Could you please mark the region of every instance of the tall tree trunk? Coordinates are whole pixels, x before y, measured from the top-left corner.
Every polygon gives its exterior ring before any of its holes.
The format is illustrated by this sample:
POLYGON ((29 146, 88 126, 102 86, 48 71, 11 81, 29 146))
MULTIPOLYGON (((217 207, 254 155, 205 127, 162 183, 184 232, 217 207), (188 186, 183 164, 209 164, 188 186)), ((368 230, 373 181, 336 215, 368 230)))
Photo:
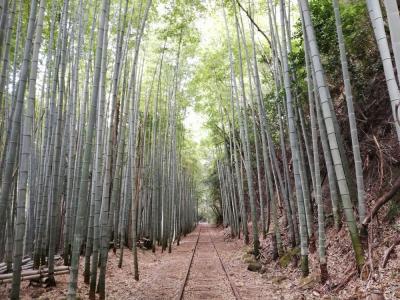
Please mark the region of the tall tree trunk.
POLYGON ((342 200, 342 202, 347 224, 351 238, 356 260, 357 266, 360 269, 364 263, 364 258, 358 233, 350 196, 348 184, 339 150, 336 129, 333 122, 332 111, 329 103, 330 101, 330 95, 328 90, 320 57, 318 46, 316 42, 315 32, 312 23, 308 4, 307 0, 299 0, 303 18, 304 26, 309 46, 311 59, 313 70, 313 75, 315 76, 320 98, 320 103, 327 132, 329 139, 329 145, 335 169, 337 181, 342 200))
MULTIPOLYGON (((395 126, 399 143, 400 143, 400 117, 396 111, 400 111, 398 107, 400 106, 400 95, 399 86, 396 80, 391 56, 387 38, 384 25, 380 3, 378 0, 366 0, 369 14, 375 36, 378 46, 383 66, 390 99, 391 103, 392 111, 395 123, 395 126)), ((389 25, 391 30, 395 29, 393 21, 392 16, 390 16, 390 21, 389 25)), ((397 44, 396 43, 393 45, 397 55, 398 51, 397 44)), ((394 43, 397 39, 398 33, 394 33, 394 43)))
POLYGON ((97 107, 101 69, 102 52, 107 50, 103 49, 104 31, 108 10, 109 0, 103 0, 101 15, 99 22, 99 26, 97 40, 97 45, 95 63, 95 69, 93 83, 93 87, 90 112, 87 132, 84 149, 82 171, 79 192, 79 198, 76 216, 76 224, 73 244, 72 248, 71 269, 68 290, 68 299, 76 299, 77 287, 77 282, 79 262, 80 247, 83 241, 84 231, 83 225, 87 214, 86 212, 89 177, 89 166, 91 162, 92 146, 92 141, 94 133, 95 120, 97 107))
POLYGON ((339 8, 339 4, 338 0, 332 0, 334 10, 337 34, 340 53, 340 57, 346 98, 350 128, 351 137, 355 168, 357 188, 358 202, 358 209, 360 223, 365 217, 365 204, 363 172, 358 135, 357 127, 354 109, 353 101, 353 97, 348 66, 345 46, 342 28, 342 25, 339 8))
MULTIPOLYGON (((260 245, 258 233, 258 224, 254 191, 253 181, 253 177, 251 165, 250 154, 250 147, 248 129, 247 113, 246 111, 247 105, 247 101, 244 82, 242 62, 242 54, 240 34, 240 26, 236 12, 236 4, 234 4, 235 10, 236 35, 238 46, 239 79, 240 81, 241 93, 243 104, 243 108, 240 107, 239 100, 239 95, 237 90, 236 93, 238 117, 240 126, 240 137, 243 142, 244 162, 246 177, 247 181, 251 214, 252 223, 253 241, 254 255, 258 258, 259 252, 259 247, 260 245)), ((233 74, 230 76, 234 76, 233 74)))
MULTIPOLYGON (((19 299, 21 276, 21 267, 23 252, 23 237, 25 230, 25 210, 27 183, 31 149, 31 134, 34 110, 34 97, 29 99, 28 106, 24 119, 24 125, 22 142, 21 165, 19 169, 18 184, 18 191, 16 225, 16 230, 14 238, 13 273, 12 286, 10 295, 10 299, 19 299)), ((37 6, 37 0, 31 0, 30 7, 29 19, 27 27, 27 35, 24 50, 24 54, 18 87, 17 96, 17 109, 13 120, 12 137, 16 138, 14 146, 10 144, 10 149, 14 148, 14 151, 17 152, 17 148, 19 137, 20 128, 13 128, 16 126, 21 128, 21 118, 29 67, 31 63, 31 51, 33 43, 37 6)), ((43 12, 38 23, 38 34, 41 35, 41 27, 43 19, 43 12)), ((7 201, 8 195, 2 194, 6 192, 3 185, 1 199, 7 201)), ((14 161, 16 153, 9 153, 7 156, 14 161)), ((34 67, 33 72, 36 72, 37 62, 36 60, 31 67, 34 67)), ((35 47, 35 51, 40 45, 40 38, 38 38, 39 42, 35 47)), ((12 168, 14 164, 6 166, 12 168)), ((6 207, 8 203, 4 203, 6 207)), ((10 187, 5 188, 9 190, 10 187)))
POLYGON ((284 74, 283 75, 286 98, 289 130, 289 138, 292 152, 293 168, 295 183, 297 206, 298 211, 300 235, 301 249, 301 267, 303 276, 307 276, 309 272, 308 259, 308 249, 307 226, 303 194, 302 183, 300 175, 300 156, 297 133, 294 117, 294 112, 292 100, 292 95, 288 61, 286 39, 283 14, 284 8, 284 0, 281 0, 280 4, 281 8, 282 41, 282 54, 284 74))

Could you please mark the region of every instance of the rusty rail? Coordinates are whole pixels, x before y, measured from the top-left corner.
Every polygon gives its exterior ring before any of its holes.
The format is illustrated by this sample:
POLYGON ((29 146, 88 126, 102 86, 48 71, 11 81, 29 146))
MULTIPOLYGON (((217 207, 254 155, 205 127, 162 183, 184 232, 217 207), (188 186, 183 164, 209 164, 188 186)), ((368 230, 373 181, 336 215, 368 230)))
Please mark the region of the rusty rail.
MULTIPOLYGON (((194 248, 193 246, 193 250, 183 283, 181 287, 177 298, 178 300, 182 300, 184 295, 185 288, 187 284, 189 277, 190 271, 193 264, 194 256, 198 246, 202 227, 200 225, 199 227, 199 232, 194 248)), ((227 279, 235 299, 240 300, 242 299, 236 287, 230 278, 227 272, 224 264, 217 249, 209 231, 208 229, 207 231, 208 235, 219 260, 219 261, 227 279)))
POLYGON ((212 244, 216 252, 222 268, 227 278, 230 285, 232 291, 234 295, 237 300, 241 300, 241 297, 233 282, 230 278, 227 272, 224 264, 222 258, 221 258, 219 253, 212 238, 210 233, 209 232, 209 236, 212 244))
POLYGON ((192 251, 192 255, 189 263, 188 268, 185 275, 184 281, 180 289, 177 300, 182 300, 183 298, 184 290, 188 280, 191 267, 193 262, 194 256, 195 253, 197 248, 200 236, 201 230, 201 226, 199 226, 199 232, 196 241, 195 245, 192 251))

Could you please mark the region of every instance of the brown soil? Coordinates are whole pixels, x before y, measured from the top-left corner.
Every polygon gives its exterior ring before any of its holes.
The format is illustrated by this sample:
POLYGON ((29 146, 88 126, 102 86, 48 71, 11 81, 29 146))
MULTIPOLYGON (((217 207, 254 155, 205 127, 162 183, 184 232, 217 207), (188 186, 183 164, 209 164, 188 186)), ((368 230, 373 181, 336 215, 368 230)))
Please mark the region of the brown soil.
POLYGON ((184 288, 183 299, 236 299, 230 286, 229 280, 222 266, 210 235, 216 229, 205 225, 200 225, 199 239, 191 266, 187 282, 184 288))
MULTIPOLYGON (((249 256, 250 248, 244 245, 243 240, 229 239, 229 229, 215 228, 202 224, 193 232, 181 240, 180 246, 173 245, 172 253, 161 253, 160 248, 154 253, 144 250, 139 250, 139 262, 140 280, 135 282, 132 272, 132 255, 129 250, 124 252, 124 263, 121 269, 117 267, 119 254, 109 253, 109 258, 106 283, 106 294, 108 299, 178 299, 185 280, 188 268, 198 239, 198 244, 194 254, 187 282, 183 292, 183 299, 235 299, 231 283, 241 299, 366 299, 365 297, 374 293, 384 295, 386 299, 400 299, 400 270, 396 256, 400 255, 400 246, 395 249, 391 259, 384 270, 378 266, 383 251, 387 246, 374 250, 373 254, 375 269, 370 279, 362 280, 356 275, 349 280, 340 291, 333 292, 333 287, 346 278, 353 271, 353 263, 351 247, 345 229, 338 233, 328 230, 328 269, 330 277, 326 284, 319 283, 317 254, 310 255, 311 276, 302 280, 300 270, 290 262, 288 267, 284 268, 270 259, 270 239, 263 240, 261 261, 264 265, 261 273, 248 271, 244 257, 249 256), (223 262, 222 267, 218 254, 223 262)), ((57 286, 53 288, 39 288, 31 286, 25 281, 22 285, 22 299, 66 299, 69 275, 61 275, 56 278, 57 286)), ((83 258, 81 260, 78 295, 82 299, 88 299, 88 286, 83 282, 82 271, 83 258)), ((10 285, 0 285, 0 299, 7 295, 10 285)), ((375 228, 376 232, 384 228, 375 228)))
MULTIPOLYGON (((106 295, 107 299, 172 299, 176 298, 183 280, 192 251, 193 246, 197 238, 197 233, 193 232, 182 239, 179 246, 174 245, 171 253, 166 252, 162 253, 158 248, 155 254, 150 250, 138 250, 140 279, 138 282, 134 280, 133 271, 133 261, 132 252, 127 249, 124 252, 124 259, 122 268, 118 269, 119 251, 116 255, 110 250, 107 267, 106 290, 106 295)), ((69 274, 56 277, 57 286, 54 288, 41 288, 29 286, 29 282, 26 281, 22 282, 22 290, 21 299, 30 299, 34 298, 43 299, 65 299, 67 294, 69 274)), ((83 266, 84 260, 81 256, 79 273, 78 292, 78 297, 82 299, 87 299, 89 294, 89 287, 83 281, 83 266)), ((0 285, 0 299, 4 299, 8 293, 10 286, 0 285)))

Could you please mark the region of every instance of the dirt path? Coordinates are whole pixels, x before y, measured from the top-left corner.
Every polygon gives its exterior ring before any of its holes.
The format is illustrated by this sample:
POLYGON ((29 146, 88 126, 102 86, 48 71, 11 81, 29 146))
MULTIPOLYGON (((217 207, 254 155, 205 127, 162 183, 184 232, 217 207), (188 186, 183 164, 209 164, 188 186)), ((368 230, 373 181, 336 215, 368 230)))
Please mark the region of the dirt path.
POLYGON ((191 299, 239 299, 235 295, 231 286, 233 283, 229 281, 228 275, 226 273, 217 251, 213 243, 210 233, 215 228, 205 225, 199 225, 199 238, 195 248, 194 256, 189 268, 189 275, 182 294, 182 299, 188 300, 191 299))
MULTIPOLYGON (((243 299, 301 299, 304 292, 296 290, 293 280, 298 274, 286 277, 278 282, 274 282, 274 268, 269 269, 267 274, 262 274, 247 271, 247 266, 242 259, 245 247, 242 240, 235 240, 225 241, 223 229, 201 224, 191 233, 182 239, 179 246, 173 245, 172 253, 166 252, 162 253, 158 247, 155 254, 148 250, 138 250, 140 279, 137 283, 133 278, 132 270, 133 262, 131 252, 127 249, 124 253, 124 262, 122 268, 118 268, 119 252, 115 254, 110 250, 107 267, 106 290, 107 299, 144 299, 149 300, 162 299, 191 300, 216 299, 220 300, 243 299), (191 266, 188 274, 189 264, 191 266)), ((69 274, 57 276, 57 287, 48 289, 29 286, 25 280, 22 285, 22 299, 66 299, 69 274)), ((88 299, 88 286, 83 281, 83 267, 84 259, 80 258, 80 265, 78 297, 82 299, 88 299)), ((7 295, 9 287, 2 285, 0 289, 0 299, 7 295)), ((314 299, 308 295, 306 299, 314 299)))
MULTIPOLYGON (((156 253, 152 253, 152 250, 138 250, 140 280, 135 282, 132 271, 133 261, 132 252, 125 248, 122 268, 118 268, 119 252, 115 254, 110 250, 107 267, 106 288, 106 299, 123 299, 125 300, 136 299, 140 300, 177 299, 181 287, 185 277, 189 261, 192 255, 194 246, 198 236, 198 229, 181 239, 180 246, 173 245, 172 249, 172 253, 165 252, 161 253, 161 249, 157 247, 156 253)), ((58 285, 54 288, 41 288, 30 286, 28 281, 22 281, 21 299, 41 299, 43 300, 66 299, 69 274, 57 276, 56 281, 58 285)), ((81 256, 78 283, 78 297, 81 299, 88 299, 89 291, 88 285, 83 282, 83 270, 84 258, 81 256)), ((11 285, 0 285, 0 300, 6 299, 11 285)))
POLYGON ((243 261, 243 256, 250 248, 243 245, 243 240, 232 239, 225 239, 224 232, 221 228, 212 228, 209 232, 212 238, 214 244, 222 260, 227 273, 231 281, 234 285, 241 299, 246 300, 262 299, 275 300, 330 299, 312 295, 312 293, 298 288, 298 278, 301 278, 297 270, 292 273, 283 274, 272 266, 268 266, 266 271, 263 275, 257 272, 251 272, 246 269, 248 264, 243 261))
POLYGON ((195 250, 189 272, 188 279, 183 291, 181 300, 200 300, 204 299, 217 300, 224 300, 245 299, 249 300, 258 299, 269 299, 273 300, 290 299, 321 299, 321 297, 316 297, 309 292, 298 289, 298 281, 294 278, 300 278, 299 274, 287 274, 283 276, 277 271, 272 268, 267 270, 265 274, 261 274, 257 272, 251 272, 247 270, 247 264, 243 262, 243 256, 246 252, 248 248, 244 246, 242 240, 234 240, 226 241, 224 235, 224 230, 205 224, 200 224, 196 230, 199 230, 199 237, 198 244, 193 247, 195 250))

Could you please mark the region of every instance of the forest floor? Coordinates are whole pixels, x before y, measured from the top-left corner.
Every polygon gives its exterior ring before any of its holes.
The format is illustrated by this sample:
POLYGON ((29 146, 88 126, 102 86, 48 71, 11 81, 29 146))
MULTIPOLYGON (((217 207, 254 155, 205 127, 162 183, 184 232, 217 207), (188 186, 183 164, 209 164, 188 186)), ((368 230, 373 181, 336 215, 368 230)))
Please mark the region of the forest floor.
MULTIPOLYGON (((298 268, 291 261, 286 268, 281 267, 282 261, 269 261, 270 239, 262 240, 262 254, 261 261, 265 264, 260 272, 247 271, 250 247, 244 245, 242 240, 230 238, 228 229, 217 228, 202 224, 181 240, 180 246, 173 245, 172 253, 161 253, 160 248, 154 253, 150 250, 138 250, 140 279, 137 283, 133 278, 132 271, 133 262, 131 251, 124 251, 124 262, 122 268, 118 268, 119 253, 109 252, 109 257, 106 284, 107 299, 178 299, 184 284, 188 267, 191 261, 194 247, 196 249, 183 293, 183 299, 235 299, 233 289, 241 299, 369 299, 379 300, 384 298, 365 298, 373 294, 378 297, 383 294, 386 299, 400 299, 400 273, 399 260, 394 258, 400 255, 400 245, 394 252, 385 269, 376 264, 376 268, 369 279, 361 280, 356 274, 337 292, 333 288, 348 278, 353 271, 351 253, 348 249, 346 233, 343 229, 338 233, 328 232, 328 235, 336 234, 336 238, 328 237, 335 241, 329 244, 330 254, 328 262, 330 278, 324 286, 318 282, 316 254, 310 254, 310 263, 315 269, 308 278, 302 279, 298 268)), ((65 299, 67 294, 68 274, 57 276, 57 286, 53 288, 41 288, 30 286, 25 280, 22 284, 22 299, 65 299)), ((81 259, 78 296, 82 299, 88 299, 88 286, 83 281, 83 259, 81 259)), ((9 286, 1 285, 0 295, 4 295, 9 286)))

